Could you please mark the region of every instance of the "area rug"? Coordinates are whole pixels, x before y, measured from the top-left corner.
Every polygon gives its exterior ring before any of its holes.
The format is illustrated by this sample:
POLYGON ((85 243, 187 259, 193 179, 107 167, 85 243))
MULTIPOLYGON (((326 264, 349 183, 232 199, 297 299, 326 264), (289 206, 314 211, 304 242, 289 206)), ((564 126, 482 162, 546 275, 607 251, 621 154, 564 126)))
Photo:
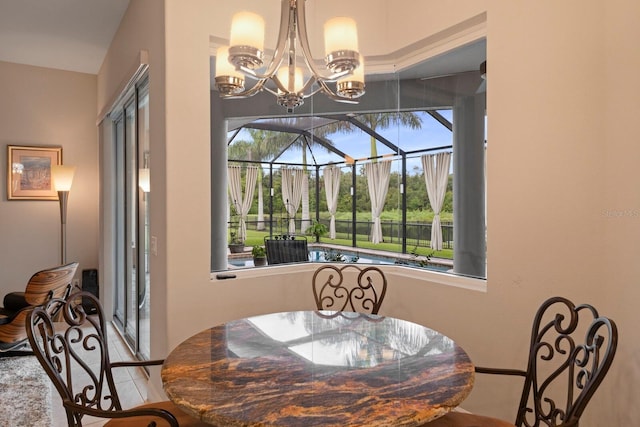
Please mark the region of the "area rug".
POLYGON ((15 357, 0 357, 0 427, 48 427, 52 426, 51 411, 52 392, 49 378, 37 360, 35 356, 19 356, 15 357))

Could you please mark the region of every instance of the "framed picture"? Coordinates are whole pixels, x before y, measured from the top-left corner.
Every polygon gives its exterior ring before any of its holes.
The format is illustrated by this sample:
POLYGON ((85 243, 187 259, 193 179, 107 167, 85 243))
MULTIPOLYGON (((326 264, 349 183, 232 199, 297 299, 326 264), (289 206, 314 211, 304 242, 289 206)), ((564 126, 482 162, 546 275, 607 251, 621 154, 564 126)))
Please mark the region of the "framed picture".
POLYGON ((58 200, 58 196, 53 186, 52 181, 51 166, 62 164, 62 147, 15 146, 9 145, 7 155, 8 162, 7 169, 7 196, 9 200, 58 200))

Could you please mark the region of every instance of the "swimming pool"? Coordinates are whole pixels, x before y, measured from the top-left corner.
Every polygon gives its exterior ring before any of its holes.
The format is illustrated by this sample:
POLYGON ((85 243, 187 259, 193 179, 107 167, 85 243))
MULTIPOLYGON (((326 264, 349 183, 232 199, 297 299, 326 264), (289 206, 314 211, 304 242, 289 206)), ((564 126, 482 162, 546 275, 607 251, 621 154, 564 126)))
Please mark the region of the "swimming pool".
MULTIPOLYGON (((409 258, 399 255, 386 257, 360 253, 341 249, 339 250, 327 248, 310 248, 309 253, 309 260, 313 262, 340 262, 366 264, 401 264, 413 266, 420 266, 417 262, 413 261, 409 258)), ((253 259, 249 253, 246 257, 229 258, 228 263, 234 267, 254 267, 253 259)), ((450 270, 451 266, 439 264, 429 264, 423 268, 444 271, 450 270)))

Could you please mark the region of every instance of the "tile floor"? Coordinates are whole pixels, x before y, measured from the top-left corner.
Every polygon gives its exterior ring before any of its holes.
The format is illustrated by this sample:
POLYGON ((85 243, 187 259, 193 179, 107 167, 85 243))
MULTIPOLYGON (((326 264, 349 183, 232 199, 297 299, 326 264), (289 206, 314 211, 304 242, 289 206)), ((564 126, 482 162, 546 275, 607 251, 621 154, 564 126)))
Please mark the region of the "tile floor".
MULTIPOLYGON (((144 403, 147 395, 147 378, 146 374, 142 368, 119 368, 114 370, 114 378, 122 405, 126 409, 139 405, 144 403)), ((111 362, 130 360, 134 359, 129 349, 113 326, 109 323, 107 335, 109 340, 109 347, 111 362)), ((53 422, 52 427, 63 427, 67 426, 66 416, 62 405, 61 398, 51 383, 52 395, 52 416, 53 422)), ((88 417, 83 417, 83 426, 97 427, 103 425, 109 420, 88 417)))

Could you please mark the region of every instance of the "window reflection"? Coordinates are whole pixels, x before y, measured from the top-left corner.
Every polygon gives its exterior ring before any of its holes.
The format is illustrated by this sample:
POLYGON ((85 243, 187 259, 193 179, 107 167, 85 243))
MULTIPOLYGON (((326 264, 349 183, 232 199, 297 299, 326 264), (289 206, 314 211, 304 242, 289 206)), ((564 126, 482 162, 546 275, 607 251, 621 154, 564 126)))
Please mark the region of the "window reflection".
POLYGON ((354 313, 318 312, 302 311, 298 312, 277 313, 253 317, 239 322, 246 322, 254 333, 248 333, 234 322, 227 325, 227 348, 239 358, 250 358, 266 356, 275 354, 274 347, 295 354, 306 361, 316 365, 351 367, 373 367, 382 363, 396 361, 409 357, 433 356, 451 351, 455 345, 452 340, 430 329, 417 324, 392 318, 354 313))

